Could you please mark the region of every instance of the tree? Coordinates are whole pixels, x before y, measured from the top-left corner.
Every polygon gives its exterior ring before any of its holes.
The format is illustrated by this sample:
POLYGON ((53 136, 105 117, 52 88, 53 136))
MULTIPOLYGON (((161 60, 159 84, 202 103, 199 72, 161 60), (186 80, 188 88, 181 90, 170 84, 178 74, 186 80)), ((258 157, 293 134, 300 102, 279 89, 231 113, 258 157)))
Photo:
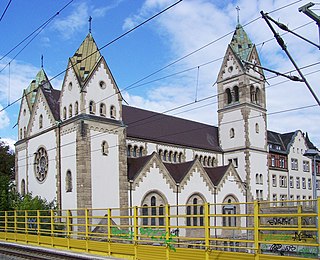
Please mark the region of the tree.
POLYGON ((10 150, 9 146, 4 143, 0 137, 0 174, 3 175, 10 176, 8 177, 13 178, 14 176, 15 156, 14 153, 10 151, 10 150))

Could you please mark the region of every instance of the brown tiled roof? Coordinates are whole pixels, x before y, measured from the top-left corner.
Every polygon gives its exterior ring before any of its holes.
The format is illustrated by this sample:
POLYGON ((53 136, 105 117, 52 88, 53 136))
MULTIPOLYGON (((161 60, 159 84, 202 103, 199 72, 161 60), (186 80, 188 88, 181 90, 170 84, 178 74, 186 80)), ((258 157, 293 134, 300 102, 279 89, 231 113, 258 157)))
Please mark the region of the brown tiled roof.
POLYGON ((229 165, 225 166, 221 166, 212 168, 206 167, 204 168, 212 182, 215 186, 217 186, 228 169, 229 167, 229 165))
POLYGON ((194 163, 196 161, 188 161, 190 162, 178 163, 164 163, 165 166, 176 183, 180 183, 188 172, 194 163))
POLYGON ((134 158, 127 158, 128 171, 127 176, 128 176, 128 180, 133 180, 138 172, 143 168, 145 164, 149 161, 154 154, 154 153, 152 154, 147 156, 134 158))
POLYGON ((127 137, 142 139, 164 143, 179 145, 208 150, 221 151, 218 140, 218 129, 217 127, 204 124, 159 113, 123 105, 123 120, 127 127, 127 137))

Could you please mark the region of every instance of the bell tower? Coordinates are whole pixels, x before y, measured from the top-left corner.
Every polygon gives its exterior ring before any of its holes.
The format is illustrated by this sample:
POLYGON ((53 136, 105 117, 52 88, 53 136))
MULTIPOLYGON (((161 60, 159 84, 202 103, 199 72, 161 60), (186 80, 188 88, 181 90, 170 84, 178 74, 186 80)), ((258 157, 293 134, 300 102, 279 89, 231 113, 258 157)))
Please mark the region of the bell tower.
POLYGON ((263 71, 257 67, 248 66, 246 62, 254 64, 260 65, 259 57, 256 48, 247 35, 242 26, 238 24, 225 54, 223 62, 217 79, 218 97, 218 115, 219 137, 220 145, 224 152, 224 164, 233 163, 242 179, 247 184, 248 190, 248 194, 252 194, 254 198, 263 199, 267 199, 268 195, 267 137, 266 118, 266 102, 265 87, 263 71))

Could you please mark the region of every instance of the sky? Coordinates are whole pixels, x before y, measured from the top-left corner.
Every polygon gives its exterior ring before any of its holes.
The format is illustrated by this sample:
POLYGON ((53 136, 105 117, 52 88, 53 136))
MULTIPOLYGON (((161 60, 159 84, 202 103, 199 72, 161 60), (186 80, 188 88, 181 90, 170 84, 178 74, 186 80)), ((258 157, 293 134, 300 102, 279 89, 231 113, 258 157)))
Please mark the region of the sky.
MULTIPOLYGON (((176 2, 171 0, 86 0, 66 0, 54 1, 32 0, 13 0, 4 14, 9 0, 0 1, 0 14, 3 15, 0 24, 0 110, 4 109, 0 114, 0 139, 13 146, 17 139, 17 121, 21 95, 41 68, 41 58, 43 54, 43 66, 54 88, 61 89, 64 74, 68 61, 89 32, 88 17, 92 17, 91 27, 93 36, 105 59, 127 104, 138 107, 168 114, 217 126, 217 89, 215 84, 226 49, 230 42, 238 20, 258 50, 262 66, 284 73, 291 71, 290 75, 298 75, 289 59, 276 42, 270 29, 261 17, 260 11, 267 13, 275 20, 281 22, 300 35, 319 45, 319 33, 316 23, 297 9, 311 0, 241 0, 237 1, 197 0, 184 0, 160 15, 115 41, 115 39, 164 9, 176 2), (241 9, 237 16, 237 5, 241 9), (34 32, 28 39, 24 39, 34 32)), ((282 133, 300 130, 307 132, 311 140, 320 148, 320 132, 317 127, 320 120, 320 108, 304 83, 292 81, 265 71, 266 80, 267 110, 267 129, 282 133)), ((320 98, 319 78, 320 74, 320 60, 319 49, 295 36, 287 33, 282 36, 292 57, 300 68, 316 94, 320 98)), ((315 13, 320 14, 320 2, 314 1, 315 5, 311 8, 315 13)), ((278 33, 285 33, 274 25, 278 33)))

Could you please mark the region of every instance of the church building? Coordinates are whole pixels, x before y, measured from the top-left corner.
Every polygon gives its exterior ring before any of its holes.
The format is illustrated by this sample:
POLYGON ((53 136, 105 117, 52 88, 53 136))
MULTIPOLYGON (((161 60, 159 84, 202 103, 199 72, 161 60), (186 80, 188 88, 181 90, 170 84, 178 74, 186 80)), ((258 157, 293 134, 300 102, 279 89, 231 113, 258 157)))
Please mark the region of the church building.
MULTIPOLYGON (((125 105, 115 80, 106 61, 99 50, 90 32, 69 60, 61 90, 53 89, 44 70, 40 70, 28 87, 23 92, 18 121, 19 139, 16 143, 16 173, 15 178, 18 191, 22 194, 29 192, 49 200, 56 200, 60 209, 125 207, 132 206, 159 206, 167 204, 192 204, 232 202, 244 202, 256 199, 263 200, 311 199, 314 187, 312 176, 312 160, 303 154, 310 148, 315 148, 309 139, 307 134, 299 130, 288 133, 279 133, 267 130, 266 99, 264 74, 260 68, 246 66, 246 62, 261 65, 255 45, 249 39, 241 24, 237 26, 226 52, 217 79, 218 105, 218 127, 171 116, 125 105)), ((186 214, 192 214, 193 206, 186 214)))

